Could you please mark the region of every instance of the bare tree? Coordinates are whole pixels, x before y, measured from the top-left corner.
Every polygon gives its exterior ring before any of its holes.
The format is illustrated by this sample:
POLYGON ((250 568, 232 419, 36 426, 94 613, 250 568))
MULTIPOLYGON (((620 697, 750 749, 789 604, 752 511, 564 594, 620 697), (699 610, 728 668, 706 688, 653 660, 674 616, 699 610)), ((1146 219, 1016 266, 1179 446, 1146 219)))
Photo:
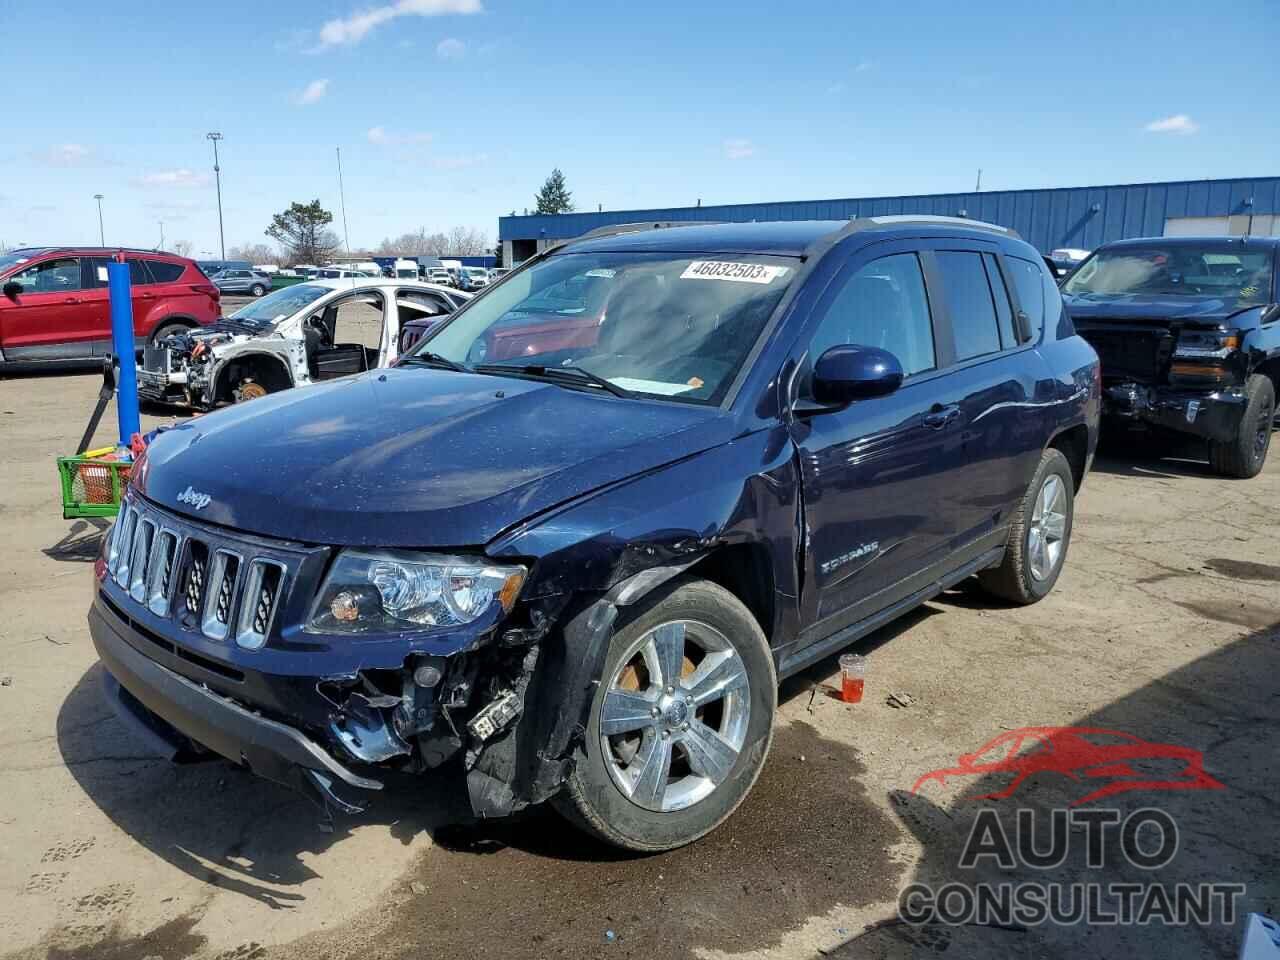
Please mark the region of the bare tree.
POLYGON ((193 245, 191 241, 185 240, 176 240, 169 245, 172 252, 182 257, 190 257, 193 250, 193 245))
POLYGON ((482 231, 467 227, 456 226, 447 231, 448 253, 464 256, 482 255, 488 253, 489 244, 487 235, 482 231))
POLYGON ((248 261, 252 264, 267 264, 279 262, 280 257, 278 251, 270 245, 262 243, 245 243, 228 248, 228 259, 248 261))

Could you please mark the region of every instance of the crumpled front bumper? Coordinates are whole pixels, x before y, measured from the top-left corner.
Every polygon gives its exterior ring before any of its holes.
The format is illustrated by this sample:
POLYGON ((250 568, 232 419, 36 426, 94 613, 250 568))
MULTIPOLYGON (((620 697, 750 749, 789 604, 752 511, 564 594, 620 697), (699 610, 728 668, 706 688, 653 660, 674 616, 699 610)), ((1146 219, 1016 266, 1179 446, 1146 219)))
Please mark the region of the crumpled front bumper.
POLYGON ((337 761, 329 752, 295 728, 257 714, 159 664, 140 651, 149 642, 109 610, 95 602, 88 617, 93 642, 107 671, 105 686, 108 698, 120 718, 162 754, 172 760, 189 740, 251 770, 256 774, 304 793, 324 809, 354 813, 362 811, 383 783, 358 774, 337 761))
POLYGON ((1104 390, 1104 415, 1142 423, 1221 442, 1231 440, 1236 434, 1248 400, 1239 388, 1210 391, 1146 385, 1127 382, 1107 386, 1104 390))

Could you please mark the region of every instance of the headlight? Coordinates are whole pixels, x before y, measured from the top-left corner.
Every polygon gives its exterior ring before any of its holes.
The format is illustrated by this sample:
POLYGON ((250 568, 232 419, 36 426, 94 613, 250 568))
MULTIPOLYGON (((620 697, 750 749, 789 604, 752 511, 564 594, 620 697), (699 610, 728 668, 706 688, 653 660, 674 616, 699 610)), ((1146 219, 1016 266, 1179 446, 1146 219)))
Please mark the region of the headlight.
POLYGON ((305 629, 311 632, 354 634, 396 633, 470 624, 498 606, 503 614, 510 612, 526 576, 524 567, 494 565, 478 559, 392 551, 348 551, 341 553, 320 590, 305 629))
POLYGON ((1201 332, 1184 330, 1180 333, 1175 351, 1175 357, 1210 359, 1224 359, 1241 346, 1241 334, 1239 330, 1201 332))

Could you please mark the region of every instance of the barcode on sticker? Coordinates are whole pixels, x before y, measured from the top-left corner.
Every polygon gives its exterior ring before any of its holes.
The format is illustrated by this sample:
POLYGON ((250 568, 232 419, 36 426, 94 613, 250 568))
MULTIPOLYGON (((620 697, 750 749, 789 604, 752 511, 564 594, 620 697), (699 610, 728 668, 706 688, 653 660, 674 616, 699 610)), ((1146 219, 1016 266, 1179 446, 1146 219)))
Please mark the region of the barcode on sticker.
POLYGON ((692 261, 681 275, 681 279, 703 279, 768 284, 788 271, 789 267, 752 263, 725 261, 692 261))

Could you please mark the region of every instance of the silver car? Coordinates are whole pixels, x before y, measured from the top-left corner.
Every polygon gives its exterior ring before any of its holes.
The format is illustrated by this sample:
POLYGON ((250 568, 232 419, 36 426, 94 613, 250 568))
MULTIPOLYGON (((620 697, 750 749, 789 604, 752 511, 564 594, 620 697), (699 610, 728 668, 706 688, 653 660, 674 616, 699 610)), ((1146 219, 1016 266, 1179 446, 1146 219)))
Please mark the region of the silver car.
POLYGON ((209 278, 222 293, 246 293, 259 298, 272 288, 272 276, 264 272, 244 269, 227 269, 214 274, 209 278))

